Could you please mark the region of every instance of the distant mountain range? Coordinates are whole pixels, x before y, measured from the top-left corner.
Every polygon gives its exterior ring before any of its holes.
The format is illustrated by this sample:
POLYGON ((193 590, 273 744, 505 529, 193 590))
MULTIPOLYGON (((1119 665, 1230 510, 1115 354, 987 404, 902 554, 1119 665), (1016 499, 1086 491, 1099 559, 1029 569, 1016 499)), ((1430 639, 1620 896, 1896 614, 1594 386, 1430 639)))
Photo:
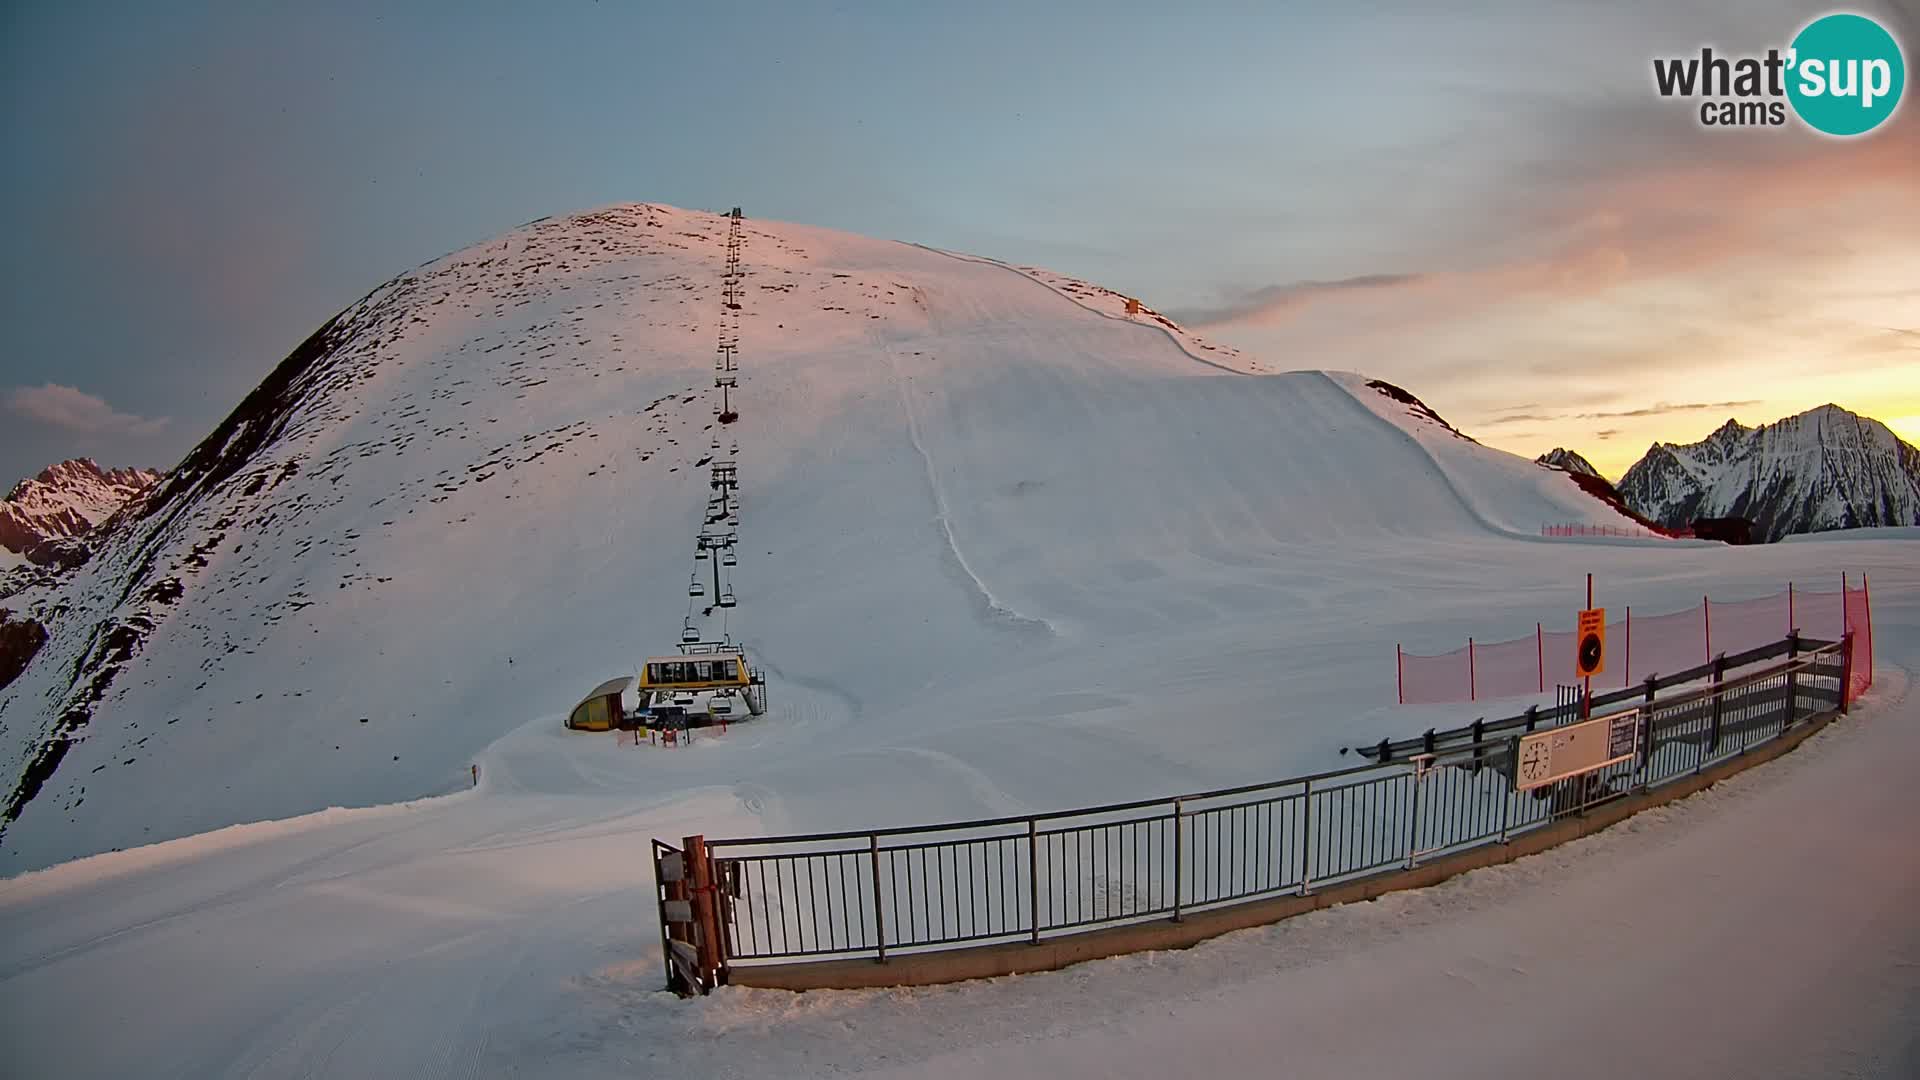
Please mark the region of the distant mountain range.
POLYGON ((102 469, 95 461, 83 458, 63 461, 16 485, 0 504, 0 548, 35 562, 48 562, 46 547, 50 542, 78 537, 88 532, 133 499, 145 495, 164 475, 156 470, 140 468, 102 469))
POLYGON ((1830 404, 1767 425, 1749 428, 1731 419, 1703 440, 1690 444, 1657 443, 1624 474, 1617 488, 1629 507, 1662 525, 1680 529, 1701 518, 1742 518, 1752 522, 1755 541, 1775 541, 1791 534, 1871 526, 1920 524, 1920 450, 1898 438, 1881 422, 1830 404))

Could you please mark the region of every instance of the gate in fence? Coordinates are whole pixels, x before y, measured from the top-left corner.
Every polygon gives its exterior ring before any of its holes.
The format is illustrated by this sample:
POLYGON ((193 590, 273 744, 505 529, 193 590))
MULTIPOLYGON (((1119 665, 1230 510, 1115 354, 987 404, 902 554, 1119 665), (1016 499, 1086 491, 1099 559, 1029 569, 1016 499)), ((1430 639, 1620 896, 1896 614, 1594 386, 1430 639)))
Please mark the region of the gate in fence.
POLYGON ((655 840, 653 850, 668 982, 682 993, 704 992, 747 966, 864 957, 880 963, 912 953, 1053 938, 1097 928, 1168 919, 1415 867, 1423 860, 1509 839, 1618 798, 1688 777, 1847 704, 1852 638, 1833 643, 1796 642, 1797 653, 1779 664, 1662 699, 1649 683, 1645 699, 1582 724, 1577 701, 1545 722, 1461 744, 1440 745, 1430 732, 1422 751, 1334 772, 1176 797, 1036 815, 874 830, 704 841, 692 836, 679 848, 655 840), (1521 770, 1543 752, 1547 771, 1521 770))

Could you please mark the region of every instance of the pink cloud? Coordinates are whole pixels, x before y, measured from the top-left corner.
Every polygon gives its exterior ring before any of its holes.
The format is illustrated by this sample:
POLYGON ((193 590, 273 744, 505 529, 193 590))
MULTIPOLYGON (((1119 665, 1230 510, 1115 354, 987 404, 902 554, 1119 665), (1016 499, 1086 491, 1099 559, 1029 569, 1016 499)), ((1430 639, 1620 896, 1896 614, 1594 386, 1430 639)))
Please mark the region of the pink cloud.
POLYGON ((7 407, 16 414, 62 429, 91 433, 152 434, 166 428, 169 418, 145 418, 116 410, 103 398, 69 386, 48 383, 38 387, 16 387, 9 392, 6 399, 7 407))

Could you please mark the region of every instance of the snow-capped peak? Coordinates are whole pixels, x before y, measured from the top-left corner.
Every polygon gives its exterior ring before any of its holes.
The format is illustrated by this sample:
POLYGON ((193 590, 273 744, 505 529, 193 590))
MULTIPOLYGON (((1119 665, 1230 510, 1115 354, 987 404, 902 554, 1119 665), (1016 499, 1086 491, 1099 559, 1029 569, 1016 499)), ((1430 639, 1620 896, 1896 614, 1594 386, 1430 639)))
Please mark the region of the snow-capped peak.
POLYGON ((95 527, 131 500, 148 492, 164 475, 157 470, 138 468, 103 469, 89 457, 62 461, 15 485, 0 506, 0 547, 21 556, 48 540, 79 536, 95 527))
POLYGON ((1764 426, 1749 428, 1732 418, 1697 444, 1656 443, 1623 477, 1619 489, 1632 508, 1670 527, 1684 527, 1697 518, 1738 517, 1754 522, 1756 537, 1772 541, 1793 533, 1868 526, 1920 524, 1920 451, 1899 439, 1883 424, 1830 403, 1764 426))
POLYGON ((1563 448, 1557 447, 1535 459, 1537 463, 1572 473, 1597 477, 1601 475, 1598 470, 1579 453, 1563 448))

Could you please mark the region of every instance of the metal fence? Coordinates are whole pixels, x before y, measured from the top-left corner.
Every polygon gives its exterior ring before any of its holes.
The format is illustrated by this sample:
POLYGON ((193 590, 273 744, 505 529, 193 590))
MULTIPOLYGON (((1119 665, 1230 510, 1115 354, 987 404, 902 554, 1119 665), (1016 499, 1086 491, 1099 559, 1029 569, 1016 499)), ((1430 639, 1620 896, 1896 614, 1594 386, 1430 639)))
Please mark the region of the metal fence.
MULTIPOLYGON (((1530 707, 1523 712, 1493 720, 1483 719, 1451 729, 1430 729, 1423 735, 1401 740, 1383 739, 1378 743, 1350 748, 1364 757, 1382 761, 1485 740, 1491 737, 1563 723, 1579 715, 1583 708, 1577 696, 1569 700, 1564 694, 1553 708, 1530 707)), ((1587 708, 1596 709, 1647 699, 1658 692, 1711 679, 1717 681, 1734 672, 1783 657, 1791 659, 1807 651, 1835 644, 1829 641, 1801 637, 1797 632, 1734 654, 1723 653, 1704 663, 1668 674, 1654 674, 1627 688, 1594 694, 1587 708)))
POLYGON ((1844 705, 1849 642, 1822 645, 1778 665, 1660 701, 1650 686, 1643 700, 1611 715, 1633 714, 1638 734, 1632 759, 1530 791, 1516 790, 1511 768, 1522 738, 1518 733, 1316 775, 1177 797, 1044 814, 892 829, 706 841, 721 981, 729 967, 820 958, 873 957, 994 942, 1026 941, 1273 897, 1419 864, 1424 859, 1508 839, 1612 799, 1684 778, 1791 730, 1795 723, 1844 705))

